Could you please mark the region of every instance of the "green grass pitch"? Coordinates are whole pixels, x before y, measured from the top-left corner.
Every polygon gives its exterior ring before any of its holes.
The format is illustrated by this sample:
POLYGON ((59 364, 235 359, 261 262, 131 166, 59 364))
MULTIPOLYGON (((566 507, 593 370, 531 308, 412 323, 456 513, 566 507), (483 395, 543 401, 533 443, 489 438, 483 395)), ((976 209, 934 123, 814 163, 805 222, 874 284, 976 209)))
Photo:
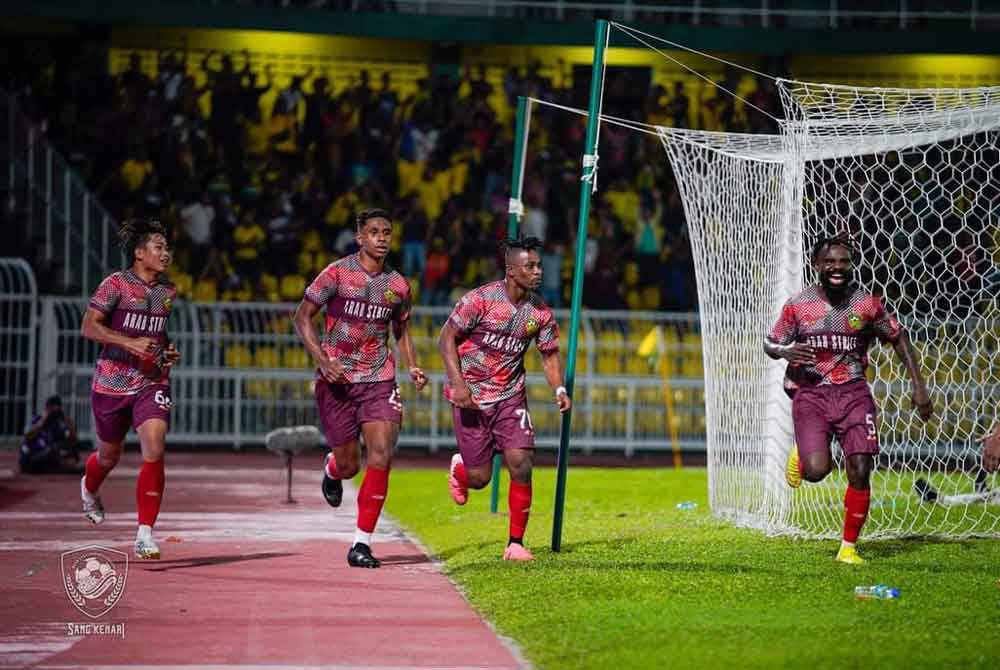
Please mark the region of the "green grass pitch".
POLYGON ((861 542, 859 548, 870 563, 859 568, 834 563, 837 542, 767 538, 757 532, 735 528, 710 516, 705 470, 570 468, 561 554, 550 552, 555 471, 550 467, 535 470, 534 499, 526 543, 539 559, 530 564, 510 564, 500 560, 507 535, 506 476, 501 486, 501 514, 489 514, 489 490, 471 492, 469 504, 459 508, 448 498, 445 469, 393 471, 386 511, 425 544, 484 617, 517 643, 535 668, 835 668, 998 668, 1000 662, 1000 545, 995 539, 954 542, 911 540, 861 542), (854 586, 887 583, 902 590, 899 601, 855 601, 854 586), (694 511, 676 510, 676 503, 689 500, 699 503, 694 511))

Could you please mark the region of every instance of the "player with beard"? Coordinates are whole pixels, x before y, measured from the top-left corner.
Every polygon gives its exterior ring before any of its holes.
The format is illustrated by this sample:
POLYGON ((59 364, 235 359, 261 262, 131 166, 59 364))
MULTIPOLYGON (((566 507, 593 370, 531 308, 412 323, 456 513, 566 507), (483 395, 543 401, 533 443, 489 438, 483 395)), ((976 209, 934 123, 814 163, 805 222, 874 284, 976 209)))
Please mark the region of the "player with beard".
POLYGON ((158 222, 135 220, 123 224, 120 233, 122 247, 130 261, 130 268, 103 279, 90 301, 82 322, 82 336, 100 345, 92 387, 92 406, 97 448, 87 460, 80 488, 85 517, 96 525, 105 521, 105 512, 99 493, 101 484, 120 459, 126 435, 131 425, 138 434, 143 462, 137 478, 136 497, 139 524, 134 549, 136 556, 143 559, 160 559, 160 551, 151 534, 159 512, 165 484, 164 464, 165 438, 169 427, 171 402, 169 370, 180 358, 180 353, 168 340, 165 330, 177 289, 164 275, 171 259, 165 230, 158 222))
POLYGON ((560 413, 570 410, 571 401, 564 386, 558 346, 558 326, 550 309, 536 293, 542 278, 542 267, 538 251, 541 241, 530 238, 507 240, 505 278, 470 291, 459 301, 440 333, 439 345, 449 380, 443 393, 453 406, 453 420, 459 452, 453 456, 448 478, 450 495, 458 505, 467 503, 469 488, 482 489, 490 482, 492 471, 491 462, 494 451, 502 451, 511 477, 509 496, 509 540, 503 555, 504 560, 529 561, 535 557, 522 545, 532 500, 531 477, 533 460, 534 434, 525 392, 524 356, 532 341, 541 354, 544 373, 560 413))
POLYGON ((768 357, 788 360, 783 387, 792 398, 792 413, 796 445, 789 454, 785 480, 796 489, 803 479, 818 483, 832 471, 830 437, 835 435, 844 454, 849 482, 845 497, 845 515, 842 543, 835 560, 850 564, 864 563, 854 547, 868 513, 870 501, 870 474, 879 450, 875 407, 865 375, 868 364, 867 351, 873 339, 891 344, 912 380, 912 402, 922 420, 928 421, 934 410, 921 374, 919 363, 905 330, 883 306, 881 300, 853 284, 854 248, 845 236, 820 239, 813 248, 811 258, 820 281, 789 300, 763 345, 768 357))
POLYGON ((378 568, 381 564, 371 553, 372 537, 387 495, 389 470, 402 418, 402 404, 396 380, 394 355, 387 342, 391 325, 402 358, 418 391, 428 383, 425 373, 417 366, 413 344, 408 330, 410 314, 410 289, 406 278, 385 264, 392 238, 392 224, 387 211, 372 208, 357 214, 355 235, 360 251, 333 262, 308 287, 294 317, 294 326, 317 367, 316 402, 325 437, 331 450, 324 466, 322 492, 329 505, 339 507, 343 494, 342 479, 354 477, 360 467, 359 435, 363 435, 367 453, 366 471, 357 499, 357 529, 347 559, 351 567, 378 568), (320 339, 312 321, 322 307, 326 310, 324 335, 320 339))

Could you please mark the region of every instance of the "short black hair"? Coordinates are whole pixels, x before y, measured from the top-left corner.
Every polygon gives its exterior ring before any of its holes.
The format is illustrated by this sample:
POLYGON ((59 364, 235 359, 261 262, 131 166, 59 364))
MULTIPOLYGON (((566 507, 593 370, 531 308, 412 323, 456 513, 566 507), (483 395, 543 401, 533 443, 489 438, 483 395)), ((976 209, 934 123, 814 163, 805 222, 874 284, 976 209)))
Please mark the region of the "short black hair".
POLYGON ((385 209, 378 208, 361 210, 356 217, 356 231, 360 232, 368 220, 376 218, 383 218, 391 223, 392 221, 390 214, 385 209))
POLYGON ((507 238, 503 244, 506 254, 516 250, 531 251, 535 251, 542 247, 544 243, 539 238, 533 237, 523 237, 519 236, 515 238, 507 238))
POLYGON ((122 250, 126 257, 126 262, 133 263, 136 249, 146 244, 152 236, 158 234, 167 237, 167 230, 158 220, 132 219, 123 223, 118 233, 122 250))
POLYGON ((823 236, 813 245, 811 253, 811 259, 813 263, 817 262, 820 256, 828 249, 833 246, 840 246, 847 249, 853 260, 857 255, 857 250, 853 239, 847 233, 838 233, 831 236, 823 236))
POLYGON ((62 406, 62 402, 60 396, 54 395, 48 398, 45 403, 46 406, 62 406))

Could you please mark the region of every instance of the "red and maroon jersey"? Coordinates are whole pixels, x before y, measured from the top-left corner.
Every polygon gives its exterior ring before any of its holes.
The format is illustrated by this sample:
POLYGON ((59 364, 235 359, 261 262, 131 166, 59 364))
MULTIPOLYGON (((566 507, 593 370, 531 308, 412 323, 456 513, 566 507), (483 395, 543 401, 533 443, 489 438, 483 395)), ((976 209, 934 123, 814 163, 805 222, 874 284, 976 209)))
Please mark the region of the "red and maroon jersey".
POLYGON ((350 383, 368 383, 395 380, 395 362, 392 350, 388 345, 388 331, 391 322, 396 338, 400 336, 403 325, 410 319, 410 286, 401 274, 388 268, 373 274, 366 271, 356 253, 329 264, 307 288, 304 297, 312 303, 326 309, 325 330, 321 343, 324 353, 332 359, 338 359, 344 366, 346 376, 350 383))
MULTIPOLYGON (((167 344, 166 325, 176 294, 176 287, 163 276, 149 284, 129 269, 111 275, 103 280, 91 298, 88 307, 96 310, 105 315, 105 325, 112 330, 132 338, 145 337, 153 338, 164 348, 167 344)), ((128 395, 137 393, 149 385, 169 383, 169 371, 160 369, 154 356, 141 358, 119 346, 103 345, 98 355, 92 389, 103 394, 128 395)))
MULTIPOLYGON (((489 405, 522 393, 525 385, 524 356, 529 345, 533 339, 542 355, 558 352, 558 325, 550 309, 536 294, 530 294, 527 300, 516 306, 510 301, 504 281, 498 281, 480 287, 464 295, 450 315, 448 322, 460 335, 457 348, 462 374, 475 400, 480 406, 489 405)), ((444 395, 450 402, 452 391, 450 383, 445 386, 444 395)))
POLYGON ((877 338, 882 342, 896 342, 901 332, 901 326, 895 317, 886 311, 879 298, 856 288, 846 301, 836 307, 830 304, 821 286, 814 285, 805 289, 786 303, 768 338, 772 342, 783 345, 797 342, 809 345, 816 350, 816 362, 808 365, 788 365, 783 386, 791 393, 798 387, 847 383, 864 378, 868 363, 867 352, 873 339, 877 338))

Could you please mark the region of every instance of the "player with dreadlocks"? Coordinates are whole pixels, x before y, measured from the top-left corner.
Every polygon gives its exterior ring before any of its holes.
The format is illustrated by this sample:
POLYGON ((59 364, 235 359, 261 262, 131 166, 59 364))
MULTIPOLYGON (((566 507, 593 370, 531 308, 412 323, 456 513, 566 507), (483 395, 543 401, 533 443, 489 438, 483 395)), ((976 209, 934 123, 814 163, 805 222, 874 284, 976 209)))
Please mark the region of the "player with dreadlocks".
POLYGON ((883 305, 879 297, 867 293, 853 282, 855 250, 849 238, 839 236, 822 238, 814 245, 811 257, 819 282, 806 288, 784 305, 780 316, 764 343, 764 351, 770 358, 788 360, 783 387, 792 398, 792 413, 796 445, 790 450, 785 479, 795 489, 803 480, 819 482, 831 472, 830 435, 836 437, 845 456, 848 481, 842 543, 835 560, 850 564, 864 563, 854 547, 868 513, 870 501, 870 474, 879 450, 875 406, 865 375, 868 364, 867 352, 873 339, 891 344, 912 380, 912 402, 922 420, 928 421, 934 410, 920 371, 920 365, 905 330, 883 305))
POLYGON ((139 525, 134 548, 137 558, 158 559, 161 552, 151 536, 159 512, 165 483, 163 460, 166 434, 169 428, 171 401, 168 371, 181 357, 175 346, 168 341, 166 327, 177 288, 164 276, 171 259, 165 228, 156 221, 134 220, 124 224, 120 231, 121 245, 130 267, 104 279, 90 300, 82 324, 82 336, 101 345, 92 385, 92 407, 98 448, 88 459, 80 487, 85 517, 97 525, 105 520, 105 510, 98 492, 101 484, 118 462, 129 426, 137 430, 143 461, 137 480, 136 499, 139 525))
POLYGON ((570 410, 571 401, 564 386, 558 343, 558 326, 550 309, 536 293, 542 279, 542 268, 538 251, 541 241, 531 237, 506 241, 505 278, 470 291, 459 301, 440 333, 439 346, 449 379, 443 393, 453 406, 453 421, 459 452, 453 456, 448 479, 450 495, 458 505, 467 503, 469 488, 482 489, 490 482, 492 471, 491 462, 494 451, 503 452, 511 477, 508 501, 510 513, 508 544, 503 555, 504 560, 533 561, 533 555, 522 545, 532 499, 531 478, 533 460, 534 436, 525 390, 524 356, 532 340, 541 354, 546 381, 554 391, 555 401, 560 413, 570 410))

